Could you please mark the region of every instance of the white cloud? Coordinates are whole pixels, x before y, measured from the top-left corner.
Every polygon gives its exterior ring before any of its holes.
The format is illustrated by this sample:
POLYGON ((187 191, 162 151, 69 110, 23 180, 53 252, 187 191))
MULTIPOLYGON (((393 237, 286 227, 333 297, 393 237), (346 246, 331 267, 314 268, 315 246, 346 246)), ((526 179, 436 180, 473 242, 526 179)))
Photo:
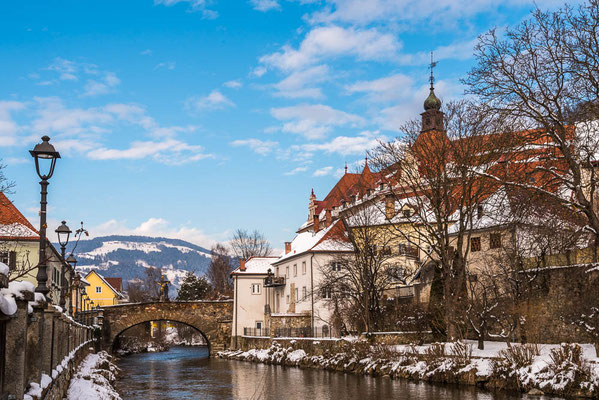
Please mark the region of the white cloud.
POLYGON ((175 139, 166 139, 162 141, 133 141, 128 149, 119 149, 101 148, 92 150, 87 153, 89 158, 99 160, 107 160, 128 159, 132 160, 150 157, 165 164, 176 165, 213 157, 212 155, 203 153, 204 149, 201 145, 191 145, 175 139))
POLYGON ((236 105, 218 90, 214 89, 211 93, 206 96, 200 97, 192 97, 186 101, 186 105, 188 109, 198 111, 209 109, 222 109, 226 107, 232 107, 236 105))
POLYGON ((275 94, 277 96, 289 98, 320 98, 324 97, 320 89, 312 86, 316 84, 328 80, 329 76, 329 67, 326 65, 318 65, 307 69, 293 72, 280 82, 273 86, 278 90, 275 94))
POLYGON ((362 117, 342 111, 334 109, 329 106, 321 104, 311 105, 304 104, 294 106, 271 109, 271 115, 275 118, 281 121, 288 121, 283 124, 281 130, 285 132, 299 134, 309 139, 318 139, 325 136, 336 126, 350 126, 355 127, 363 124, 364 120, 362 117))
POLYGON ((297 49, 295 49, 288 45, 283 46, 282 51, 260 57, 260 62, 267 66, 273 67, 285 71, 291 71, 307 67, 327 58, 346 56, 353 56, 361 60, 392 60, 396 59, 401 46, 393 34, 381 32, 375 28, 365 29, 351 28, 345 28, 337 26, 326 26, 313 28, 306 36, 297 49))
POLYGON ((500 7, 523 7, 527 9, 534 7, 535 3, 542 8, 545 6, 562 5, 564 1, 556 0, 539 0, 535 2, 528 0, 507 0, 499 2, 495 0, 326 0, 328 6, 313 14, 310 19, 312 23, 325 23, 338 22, 365 25, 373 23, 404 23, 412 26, 416 24, 432 25, 436 28, 447 28, 454 27, 459 23, 475 15, 482 13, 491 14, 500 7))
POLYGON ((242 87, 244 85, 238 80, 233 80, 223 83, 223 86, 234 89, 238 89, 242 87))
POLYGON ((366 93, 368 100, 376 102, 383 102, 392 101, 410 96, 413 92, 413 80, 409 76, 401 74, 396 74, 390 76, 368 81, 359 81, 347 86, 346 89, 350 94, 359 93, 366 93))
POLYGON ((119 85, 121 81, 115 74, 111 72, 107 72, 101 81, 97 80, 88 80, 85 86, 84 91, 85 89, 84 96, 92 96, 110 93, 114 90, 115 87, 119 85))
POLYGON ((140 52, 141 55, 148 55, 148 56, 152 55, 152 50, 150 49, 146 49, 140 52))
POLYGON ((0 159, 0 161, 2 161, 6 163, 8 165, 14 165, 27 163, 31 162, 31 159, 29 159, 21 157, 11 157, 4 159, 0 159))
POLYGON ((176 226, 167 220, 162 218, 152 217, 131 228, 126 221, 120 221, 113 219, 105 222, 100 225, 89 227, 90 238, 111 235, 135 235, 155 237, 162 237, 185 240, 209 249, 218 242, 223 242, 228 239, 229 233, 225 232, 213 234, 208 234, 201 230, 195 227, 186 225, 180 225, 176 226))
POLYGON ((317 177, 330 175, 333 171, 333 167, 331 166, 327 166, 316 170, 313 174, 313 176, 317 177))
POLYGON ((254 138, 250 138, 252 139, 236 140, 232 142, 231 141, 231 145, 237 147, 244 146, 248 147, 255 152, 262 155, 266 155, 272 151, 278 146, 278 142, 274 141, 264 141, 254 138))
POLYGON ((172 61, 168 61, 166 62, 162 62, 157 64, 154 68, 154 70, 161 69, 163 68, 169 70, 174 70, 176 66, 176 62, 172 61))
POLYGON ((58 72, 60 80, 78 80, 77 74, 80 70, 80 65, 70 60, 63 59, 59 57, 57 57, 47 69, 53 71, 58 72))
POLYGON ((179 3, 185 3, 189 4, 188 12, 201 12, 204 19, 214 19, 218 17, 218 13, 216 11, 206 8, 213 2, 209 0, 154 0, 154 5, 163 5, 168 7, 175 5, 179 3))
POLYGON ((264 12, 274 9, 280 9, 280 5, 278 1, 279 0, 250 0, 250 2, 254 8, 256 10, 264 12))
POLYGON ((263 66, 258 66, 251 71, 251 75, 258 77, 262 77, 267 71, 267 69, 263 66))
POLYGON ((11 146, 17 144, 17 133, 19 132, 20 128, 16 122, 12 118, 11 112, 23 110, 25 108, 25 104, 17 101, 0 101, 0 147, 5 146, 11 146))
POLYGON ((386 140, 388 139, 377 131, 363 131, 357 136, 352 137, 348 136, 338 136, 328 142, 322 143, 310 143, 293 147, 296 149, 310 152, 321 151, 327 153, 336 153, 342 155, 363 154, 377 146, 379 140, 386 140))
POLYGON ((299 173, 304 172, 308 170, 308 167, 304 166, 299 166, 301 167, 296 167, 296 168, 290 171, 284 173, 284 175, 289 176, 295 175, 299 173))

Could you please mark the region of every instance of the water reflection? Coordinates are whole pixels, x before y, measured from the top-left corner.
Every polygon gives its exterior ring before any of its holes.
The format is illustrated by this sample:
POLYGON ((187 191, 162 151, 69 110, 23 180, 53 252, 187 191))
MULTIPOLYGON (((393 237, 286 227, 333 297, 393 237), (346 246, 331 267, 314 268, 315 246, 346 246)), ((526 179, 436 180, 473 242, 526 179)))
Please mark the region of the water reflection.
MULTIPOLYGON (((317 400, 340 399, 346 400, 393 399, 503 400, 526 398, 517 394, 505 393, 495 394, 478 391, 473 388, 467 388, 411 382, 386 378, 376 378, 316 370, 293 368, 207 358, 208 352, 207 348, 175 347, 168 352, 139 354, 126 357, 120 360, 118 365, 123 369, 116 387, 125 400, 192 399, 296 399, 317 400)), ((533 397, 538 400, 544 397, 533 397)))

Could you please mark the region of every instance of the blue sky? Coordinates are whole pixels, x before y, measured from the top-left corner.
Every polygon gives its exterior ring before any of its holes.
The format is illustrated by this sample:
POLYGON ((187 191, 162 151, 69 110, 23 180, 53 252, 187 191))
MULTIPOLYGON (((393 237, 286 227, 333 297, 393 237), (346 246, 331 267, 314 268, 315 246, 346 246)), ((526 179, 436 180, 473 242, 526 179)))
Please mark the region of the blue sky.
MULTIPOLYGON (((311 187, 321 199, 337 180, 346 161, 354 169, 377 140, 397 137, 401 122, 419 115, 427 90, 429 51, 436 51, 437 94, 444 100, 461 96, 464 90, 459 81, 473 64, 472 51, 477 36, 495 26, 500 28, 522 20, 535 5, 529 0, 173 0, 81 1, 4 1, 0 6, 0 153, 7 177, 17 183, 11 199, 38 226, 39 182, 28 152, 46 133, 62 154, 50 185, 49 229, 65 218, 72 227, 84 220, 92 235, 125 234, 177 237, 203 245, 226 240, 237 227, 262 230, 278 249, 305 220, 311 187)), ((537 0, 539 7, 555 7, 560 1, 537 0)))

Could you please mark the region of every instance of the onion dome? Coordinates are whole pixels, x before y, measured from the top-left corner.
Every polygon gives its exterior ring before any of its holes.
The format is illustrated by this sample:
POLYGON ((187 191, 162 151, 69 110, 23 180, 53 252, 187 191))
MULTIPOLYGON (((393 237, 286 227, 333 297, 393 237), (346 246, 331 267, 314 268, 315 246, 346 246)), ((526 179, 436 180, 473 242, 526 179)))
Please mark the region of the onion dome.
POLYGON ((427 110, 440 110, 442 102, 441 101, 435 94, 433 88, 431 87, 429 96, 427 98, 424 103, 424 109, 427 110))

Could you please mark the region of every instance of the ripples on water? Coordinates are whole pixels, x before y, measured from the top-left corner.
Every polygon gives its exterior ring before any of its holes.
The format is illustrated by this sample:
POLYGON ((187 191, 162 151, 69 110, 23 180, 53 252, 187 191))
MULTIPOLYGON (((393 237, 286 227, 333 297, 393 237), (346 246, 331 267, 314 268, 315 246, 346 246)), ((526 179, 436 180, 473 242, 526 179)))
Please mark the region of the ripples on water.
MULTIPOLYGON (((167 352, 138 354, 125 357, 117 363, 122 370, 117 384, 117 388, 124 400, 207 399, 293 399, 318 400, 332 399, 353 400, 380 399, 398 399, 505 400, 527 398, 512 394, 494 394, 478 391, 470 387, 457 387, 369 377, 318 370, 294 368, 208 358, 208 348, 188 347, 174 347, 167 352)), ((544 397, 530 397, 539 400, 544 397)))

